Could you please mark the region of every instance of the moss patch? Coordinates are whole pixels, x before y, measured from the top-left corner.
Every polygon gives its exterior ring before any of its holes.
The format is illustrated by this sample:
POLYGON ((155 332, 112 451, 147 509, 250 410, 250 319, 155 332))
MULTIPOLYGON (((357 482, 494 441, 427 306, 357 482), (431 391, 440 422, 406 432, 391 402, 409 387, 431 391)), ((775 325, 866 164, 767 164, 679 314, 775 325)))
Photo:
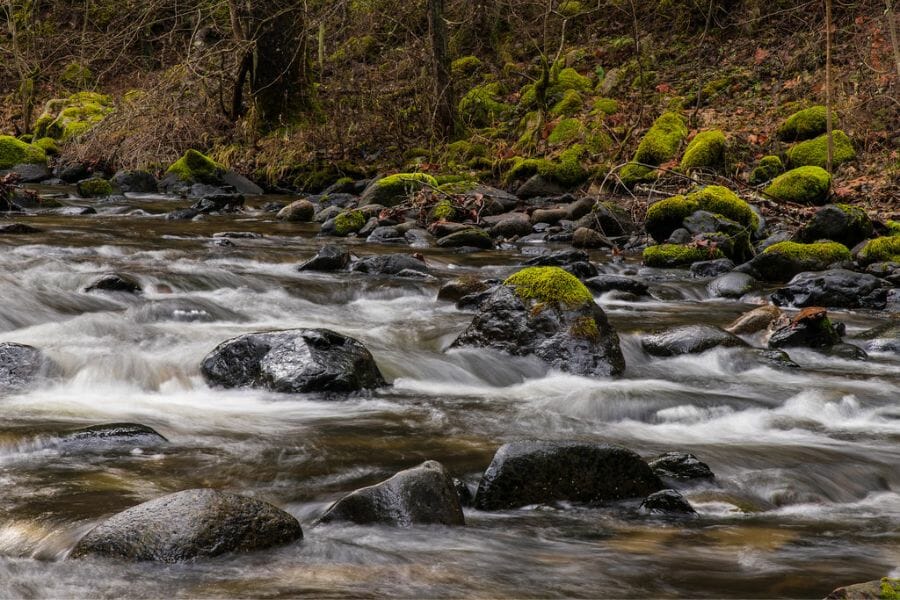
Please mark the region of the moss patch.
POLYGON ((619 172, 619 177, 623 185, 628 188, 632 188, 639 183, 651 183, 657 179, 657 174, 654 168, 645 166, 634 162, 630 162, 623 166, 619 172))
POLYGON ((513 286, 517 295, 524 300, 534 300, 541 303, 567 307, 577 307, 594 301, 590 291, 574 276, 559 267, 529 267, 514 274, 504 281, 504 285, 513 286))
POLYGON ((66 98, 60 99, 52 99, 46 103, 44 113, 36 120, 34 130, 35 138, 49 137, 59 141, 68 141, 88 131, 113 111, 112 101, 108 96, 93 92, 78 92, 66 98))
POLYGON ((446 199, 438 202, 431 210, 428 216, 428 220, 432 222, 437 221, 452 221, 455 217, 457 213, 457 210, 453 203, 446 199))
POLYGON ((109 181, 101 178, 91 178, 77 183, 77 191, 80 196, 85 198, 96 197, 105 197, 110 196, 113 192, 112 186, 109 181))
POLYGON ((548 138, 548 142, 554 145, 567 144, 571 143, 580 138, 583 132, 583 128, 579 120, 574 118, 568 118, 560 121, 554 128, 548 138))
POLYGON ((774 179, 780 174, 784 172, 784 166, 781 159, 777 156, 771 155, 762 157, 756 167, 753 170, 749 180, 751 185, 761 185, 774 179))
POLYGON ((476 127, 487 127, 499 120, 503 120, 513 107, 499 100, 501 88, 499 83, 489 83, 473 88, 462 97, 458 104, 458 113, 465 124, 476 127))
POLYGON ((666 239, 677 229, 681 226, 683 220, 700 208, 696 199, 678 195, 654 203, 648 208, 645 227, 647 231, 656 241, 660 242, 666 239))
POLYGON ((726 138, 723 132, 719 130, 699 132, 688 145, 681 162, 681 168, 686 172, 696 169, 720 170, 724 167, 725 161, 726 138))
POLYGON ((179 179, 186 182, 197 182, 211 184, 216 183, 225 172, 225 168, 208 157, 198 151, 192 149, 187 151, 184 155, 169 167, 166 172, 175 176, 179 179))
POLYGON ((58 147, 56 140, 48 137, 44 137, 37 140, 33 142, 33 145, 42 149, 43 149, 48 156, 54 156, 60 153, 59 145, 58 147))
POLYGON ((366 193, 365 198, 367 204, 381 204, 387 206, 393 206, 402 201, 409 195, 425 187, 437 188, 439 184, 434 177, 425 173, 400 173, 385 177, 376 181, 366 193))
POLYGON ((467 77, 477 74, 483 68, 483 63, 478 57, 469 55, 454 60, 451 64, 451 72, 454 78, 467 77))
POLYGON ((339 236, 343 237, 359 231, 366 224, 366 219, 363 213, 358 210, 351 210, 342 212, 335 217, 335 233, 339 236))
POLYGON ((573 68, 569 67, 561 70, 557 76, 553 87, 562 92, 569 90, 573 90, 581 92, 589 92, 592 88, 592 82, 589 78, 580 74, 573 68))
POLYGON ((900 600, 900 579, 896 578, 889 578, 885 577, 880 580, 880 600, 900 600))
MULTIPOLYGON (((827 156, 828 138, 827 134, 800 143, 787 150, 788 163, 793 167, 808 166, 817 166, 825 169, 827 162, 827 156)), ((850 139, 842 130, 834 130, 833 135, 833 158, 832 165, 836 166, 854 159, 856 154, 850 139)))
POLYGON ((825 132, 827 128, 826 117, 826 107, 822 106, 815 106, 810 108, 796 112, 792 115, 778 128, 777 133, 778 137, 786 141, 796 141, 809 139, 820 135, 825 132))
POLYGON ((808 244, 786 241, 774 244, 764 250, 763 254, 778 254, 797 261, 816 261, 826 265, 838 262, 851 260, 850 250, 842 244, 834 242, 820 242, 808 244))
POLYGON ((608 98, 600 98, 594 101, 593 108, 594 112, 609 115, 615 114, 619 108, 618 103, 616 100, 608 98))
POLYGON ((564 92, 563 96, 551 109, 551 114, 555 116, 570 116, 575 114, 582 109, 584 102, 581 94, 575 90, 568 90, 564 92))
POLYGON ((900 235, 900 221, 889 220, 885 223, 888 231, 888 235, 895 236, 900 235))
POLYGON ((831 183, 831 176, 822 168, 815 166, 806 166, 794 169, 779 176, 765 189, 765 194, 777 200, 787 201, 802 204, 822 204, 827 200, 831 183))
POLYGON ((688 266, 695 262, 723 258, 724 254, 717 248, 707 248, 687 245, 669 244, 646 247, 643 253, 643 261, 646 266, 658 268, 666 268, 688 266))
POLYGON ((688 195, 688 201, 695 201, 701 210, 719 214, 739 223, 754 232, 759 226, 759 217, 752 209, 749 204, 741 199, 733 192, 726 187, 713 185, 704 187, 688 195))
POLYGON ((891 236, 887 237, 882 237, 871 240, 861 249, 858 256, 860 260, 867 263, 878 262, 890 262, 888 261, 900 262, 900 236, 891 236))
POLYGON ((656 166, 674 158, 683 140, 687 136, 688 130, 682 117, 676 113, 670 112, 662 115, 657 119, 641 141, 634 156, 635 162, 656 166))
POLYGON ((45 164, 47 160, 46 153, 41 147, 30 144, 11 136, 0 136, 0 169, 9 169, 18 164, 45 164))
POLYGON ((573 337, 580 338, 595 342, 600 340, 600 332, 595 319, 592 317, 579 317, 571 324, 569 331, 573 337))

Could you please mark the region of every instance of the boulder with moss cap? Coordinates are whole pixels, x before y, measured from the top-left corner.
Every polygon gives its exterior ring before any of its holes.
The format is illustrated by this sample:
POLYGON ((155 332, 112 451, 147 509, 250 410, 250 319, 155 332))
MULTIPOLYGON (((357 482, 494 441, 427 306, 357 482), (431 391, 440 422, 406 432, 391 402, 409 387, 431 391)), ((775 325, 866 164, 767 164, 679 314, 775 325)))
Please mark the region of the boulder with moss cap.
POLYGON ((673 244, 662 244, 648 247, 643 251, 643 261, 646 266, 660 268, 670 268, 687 267, 696 262, 724 258, 724 253, 718 248, 706 246, 673 244))
POLYGON ((860 263, 866 265, 877 262, 896 262, 900 263, 900 235, 892 235, 894 236, 880 237, 869 241, 858 251, 857 258, 860 263))
POLYGON ((37 164, 42 165, 46 164, 47 160, 46 152, 43 148, 28 143, 11 136, 0 136, 0 169, 4 170, 13 168, 17 165, 28 164, 37 164))
POLYGON ((783 124, 777 129, 777 134, 780 139, 787 141, 799 141, 813 138, 826 132, 827 124, 826 106, 813 106, 813 107, 799 111, 789 116, 783 124))
POLYGON ((410 195, 426 187, 437 188, 439 184, 434 177, 425 173, 398 173, 373 181, 364 191, 360 200, 360 206, 375 204, 391 207, 401 203, 410 195))
POLYGON ((784 241, 771 245, 745 265, 747 271, 762 280, 773 282, 785 282, 801 272, 810 271, 821 271, 827 269, 830 265, 851 260, 850 252, 846 246, 835 242, 821 242, 806 244, 788 241, 784 241))
POLYGON ((94 92, 83 91, 73 94, 69 97, 49 100, 46 104, 44 111, 35 122, 34 131, 35 139, 48 137, 58 141, 68 141, 87 132, 107 117, 114 110, 111 97, 94 92))
POLYGON ((825 206, 818 210, 814 216, 799 230, 795 236, 796 241, 807 243, 823 240, 827 240, 840 243, 850 248, 871 236, 873 232, 873 224, 863 209, 846 204, 835 204, 825 206))
POLYGON ((238 193, 246 195, 261 195, 264 191, 245 177, 228 169, 211 158, 196 150, 190 149, 167 169, 165 178, 159 182, 159 189, 168 193, 182 193, 193 197, 205 195, 211 193, 224 193, 231 187, 238 193), (211 190, 209 186, 216 188, 211 190))
POLYGON ((510 276, 479 306, 479 311, 467 329, 453 342, 452 347, 474 347, 487 348, 518 356, 535 355, 554 368, 582 376, 612 376, 624 371, 625 363, 616 333, 586 287, 575 277, 559 267, 528 267, 510 276))
MULTIPOLYGON (((817 166, 824 169, 827 165, 828 139, 827 134, 796 144, 787 151, 788 164, 793 167, 810 166, 817 166)), ((834 167, 854 159, 856 154, 850 139, 842 130, 834 130, 833 135, 833 145, 832 166, 834 167)))
POLYGON ((695 170, 706 170, 717 171, 723 169, 725 165, 726 138, 723 132, 719 130, 699 132, 688 145, 682 158, 680 166, 683 171, 688 172, 695 170))
POLYGON ((822 205, 828 199, 831 182, 831 177, 828 172, 817 166, 806 166, 793 169, 775 178, 764 191, 766 195, 777 200, 803 204, 822 205))

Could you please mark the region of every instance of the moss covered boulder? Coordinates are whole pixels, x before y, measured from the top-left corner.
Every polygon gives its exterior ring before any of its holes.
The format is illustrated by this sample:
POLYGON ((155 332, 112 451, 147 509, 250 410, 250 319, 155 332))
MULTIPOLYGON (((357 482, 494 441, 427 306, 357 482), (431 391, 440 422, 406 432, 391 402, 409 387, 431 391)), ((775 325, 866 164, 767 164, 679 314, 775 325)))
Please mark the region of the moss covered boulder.
POLYGON ((674 158, 688 133, 684 119, 678 113, 668 112, 657 118, 653 125, 647 132, 638 147, 634 156, 634 162, 657 166, 674 158))
POLYGON ((786 119, 784 123, 777 129, 777 134, 780 139, 787 141, 800 141, 810 139, 818 136, 826 132, 827 126, 826 106, 814 106, 813 107, 796 112, 786 119))
POLYGON ((332 235, 340 237, 344 237, 358 232, 366 225, 366 218, 362 211, 358 210, 346 210, 341 212, 332 219, 323 224, 321 231, 321 235, 332 235))
POLYGON ((900 236, 894 235, 895 236, 881 237, 871 240, 865 244, 858 254, 858 260, 864 264, 870 264, 876 262, 896 262, 900 263, 900 236))
POLYGON ((709 212, 722 215, 741 224, 751 233, 756 231, 760 224, 759 217, 749 204, 740 198, 732 191, 725 187, 716 185, 711 185, 700 188, 687 196, 688 201, 695 201, 700 209, 709 212))
POLYGON ((827 201, 831 185, 831 177, 827 171, 817 166, 807 166, 793 169, 777 177, 764 191, 766 195, 777 200, 803 204, 820 205, 827 201))
MULTIPOLYGON (((790 148, 787 152, 788 163, 791 167, 814 166, 825 168, 827 164, 828 135, 823 135, 813 139, 802 142, 790 148)), ((850 139, 843 131, 835 130, 833 134, 833 155, 832 166, 836 167, 855 158, 856 154, 850 139)))
POLYGON ((535 355, 555 369, 585 376, 609 376, 621 373, 626 368, 617 335, 600 307, 595 303, 589 290, 574 276, 559 267, 528 267, 512 275, 481 304, 478 313, 470 325, 453 343, 452 347, 471 347, 488 348, 517 356, 535 355))
POLYGON ((695 170, 704 170, 717 171, 723 169, 725 165, 726 138, 723 132, 719 130, 699 132, 688 145, 682 158, 680 166, 683 171, 688 172, 695 170))
POLYGON ((873 235, 873 225, 865 211, 860 208, 846 204, 835 204, 822 207, 797 233, 795 237, 796 241, 807 243, 823 240, 828 240, 840 243, 850 248, 873 235))
POLYGON ((474 127, 488 127, 497 121, 502 120, 512 111, 513 107, 501 100, 501 88, 499 83, 494 82, 481 85, 473 88, 463 95, 458 104, 458 113, 461 120, 467 125, 474 127))
POLYGON ((749 262, 749 266, 755 276, 763 280, 774 282, 785 282, 803 271, 823 271, 833 264, 851 260, 850 250, 845 246, 836 242, 820 242, 808 244, 786 241, 771 245, 749 262))
POLYGON ((375 204, 390 207, 402 203, 412 194, 426 187, 436 189, 439 185, 437 181, 433 176, 423 173, 398 173, 373 181, 364 191, 360 200, 360 206, 375 204))
POLYGON ((169 167, 166 172, 184 182, 214 184, 218 183, 225 172, 225 167, 214 161, 210 158, 196 150, 191 149, 169 167))
POLYGON ((654 203, 649 206, 647 213, 645 226, 648 233, 658 242, 664 242, 676 229, 680 228, 684 219, 701 208, 695 199, 689 199, 681 194, 654 203))
POLYGON ((828 595, 825 600, 896 600, 900 599, 900 578, 890 578, 886 577, 881 579, 837 588, 828 595))
POLYGON ((47 156, 45 150, 39 146, 30 144, 11 136, 0 136, 0 170, 10 169, 16 165, 29 164, 46 164, 47 160, 47 156))
POLYGON ((761 158, 756 166, 751 173, 749 181, 751 185, 760 185, 768 182, 774 179, 779 175, 784 172, 784 166, 782 160, 777 156, 769 155, 761 158))
POLYGON ((696 245, 666 244, 646 247, 642 256, 644 264, 649 267, 664 268, 670 268, 687 267, 696 262, 718 259, 726 257, 720 249, 712 247, 704 247, 696 245))
POLYGON ((93 92, 78 92, 66 98, 54 99, 47 102, 44 111, 35 122, 34 131, 35 139, 48 137, 58 141, 67 141, 85 133, 95 126, 114 111, 113 102, 109 96, 93 92))
POLYGON ((83 180, 77 183, 77 189, 78 195, 85 198, 102 197, 106 197, 113 194, 113 187, 109 181, 98 177, 83 180))

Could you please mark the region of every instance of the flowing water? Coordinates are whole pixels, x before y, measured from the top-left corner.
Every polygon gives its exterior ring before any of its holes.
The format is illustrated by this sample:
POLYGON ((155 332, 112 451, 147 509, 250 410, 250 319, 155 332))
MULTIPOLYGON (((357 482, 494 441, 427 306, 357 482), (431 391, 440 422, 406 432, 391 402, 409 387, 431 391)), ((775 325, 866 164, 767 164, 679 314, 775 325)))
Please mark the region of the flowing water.
MULTIPOLYGON (((677 273, 645 272, 657 299, 633 302, 597 297, 621 336, 629 369, 618 379, 588 379, 550 371, 539 362, 473 350, 445 351, 472 316, 434 298, 440 283, 356 275, 299 273, 295 266, 320 244, 312 226, 279 223, 262 211, 195 222, 166 222, 159 213, 183 204, 152 197, 130 197, 126 202, 94 204, 100 214, 87 216, 44 215, 17 219, 41 229, 36 235, 0 237, 0 339, 38 346, 60 365, 60 372, 35 389, 0 396, 0 596, 5 597, 717 597, 821 597, 837 586, 900 572, 900 358, 876 354, 866 363, 792 351, 802 370, 749 367, 732 350, 655 360, 641 352, 637 335, 657 327, 688 323, 725 324, 753 305, 707 298, 703 285, 677 273), (596 440, 622 444, 648 457, 666 450, 691 451, 713 468, 718 482, 684 489, 700 517, 685 521, 639 516, 631 504, 603 508, 543 507, 495 513, 466 510, 466 528, 401 528, 310 525, 333 500, 430 458, 440 461, 455 475, 473 485, 501 443, 524 438, 596 440), (304 526, 304 542, 269 551, 175 565, 129 564, 103 560, 65 560, 76 540, 104 517, 160 495, 196 487, 211 487, 269 500, 296 516, 304 526), (218 391, 205 386, 197 365, 217 343, 246 331, 321 326, 358 338, 371 350, 392 388, 342 400, 250 390, 218 391), (128 452, 70 453, 53 443, 61 433, 88 425, 126 421, 151 425, 171 441, 167 445, 128 452), (146 290, 142 296, 83 293, 85 286, 109 271, 132 273, 146 290), (224 246, 212 235, 224 230, 262 233, 224 246)), ((422 250, 440 280, 465 273, 502 278, 539 246, 470 255, 422 250)), ((851 334, 885 321, 885 314, 837 313, 851 334)), ((603 271, 615 273, 640 267, 599 253, 593 257, 603 271)), ((351 247, 357 255, 398 250, 359 243, 351 247)))

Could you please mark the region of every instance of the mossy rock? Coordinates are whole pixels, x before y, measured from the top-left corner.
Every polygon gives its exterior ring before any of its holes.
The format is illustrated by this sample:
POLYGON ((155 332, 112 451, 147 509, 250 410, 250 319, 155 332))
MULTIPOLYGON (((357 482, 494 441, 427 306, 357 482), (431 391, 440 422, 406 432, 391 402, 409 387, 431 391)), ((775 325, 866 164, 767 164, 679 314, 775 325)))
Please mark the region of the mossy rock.
POLYGON ((529 267, 517 272, 504 281, 504 285, 512 286, 517 296, 523 300, 530 300, 538 303, 570 308, 575 308, 593 302, 593 297, 589 290, 578 278, 559 267, 529 267))
POLYGON ((800 141, 810 139, 818 136, 826 132, 827 126, 827 118, 826 107, 822 106, 813 106, 813 107, 799 111, 790 116, 786 120, 777 130, 777 134, 780 139, 787 141, 800 141))
POLYGON ((534 175, 540 175, 555 183, 565 187, 574 187, 583 183, 588 178, 588 173, 580 161, 587 150, 581 145, 577 144, 561 153, 557 160, 527 158, 517 157, 513 159, 511 167, 507 171, 505 179, 508 183, 529 178, 534 175))
POLYGON ((858 256, 859 261, 866 264, 877 262, 900 262, 900 236, 893 236, 881 237, 871 240, 859 251, 858 256))
POLYGON ((565 0, 560 3, 557 10, 562 16, 569 18, 580 14, 585 10, 582 2, 575 0, 565 0))
MULTIPOLYGON (((823 168, 827 167, 827 158, 828 137, 827 134, 797 144, 787 151, 788 164, 793 167, 810 166, 817 166, 823 168)), ((850 139, 842 130, 836 130, 832 132, 833 138, 833 158, 832 163, 833 167, 855 159, 856 154, 850 139)))
POLYGON ((698 169, 703 169, 715 171, 722 170, 725 165, 726 138, 723 132, 719 130, 699 132, 688 145, 681 161, 681 169, 686 172, 698 169))
POLYGON ((718 248, 714 248, 674 244, 662 244, 648 247, 644 250, 642 258, 644 263, 647 267, 662 268, 686 267, 696 262, 724 258, 724 254, 718 248))
POLYGON ((46 103, 44 113, 35 121, 34 132, 35 138, 49 137, 59 141, 67 141, 86 133, 101 121, 114 110, 109 96, 93 92, 78 92, 66 98, 60 99, 52 99, 46 103))
POLYGON ((60 154, 60 149, 57 143, 53 138, 43 137, 33 142, 33 145, 43 149, 48 156, 55 156, 60 154))
POLYGON ((598 114, 612 115, 619 111, 619 106, 616 100, 608 98, 597 98, 593 104, 593 111, 598 114))
POLYGON ((888 220, 886 223, 887 233, 891 236, 896 236, 900 235, 900 221, 888 220))
POLYGON ((512 111, 513 107, 500 100, 501 88, 499 83, 494 82, 475 87, 465 94, 458 103, 458 112, 460 117, 465 124, 476 127, 488 127, 497 121, 502 120, 512 111))
POLYGON ((454 78, 458 78, 469 77, 477 74, 483 69, 483 63, 478 57, 469 55, 459 58, 451 62, 451 73, 454 78))
POLYGON ((547 140, 551 145, 560 145, 569 144, 581 138, 583 133, 584 129, 580 121, 574 118, 568 118, 562 120, 554 127, 547 140))
POLYGON ((657 166, 670 160, 675 157, 682 142, 688 133, 684 119, 676 113, 670 112, 663 114, 657 119, 641 141, 634 156, 634 162, 657 166))
POLYGON ((626 188, 633 189, 635 185, 642 183, 653 183, 658 177, 656 169, 639 164, 635 162, 629 162, 622 167, 619 172, 619 179, 626 188))
POLYGON ((564 92, 563 96, 551 109, 551 114, 555 116, 571 116, 577 113, 582 109, 584 102, 582 95, 577 90, 568 90, 564 92))
POLYGON ((447 145, 444 154, 444 160, 453 163, 466 163, 478 158, 484 158, 488 156, 488 149, 486 145, 478 143, 473 143, 467 140, 460 140, 447 145))
POLYGON ((16 165, 21 164, 46 164, 47 160, 46 152, 41 147, 27 143, 11 136, 0 136, 0 169, 10 169, 16 165))
POLYGON ((850 250, 842 244, 834 242, 819 242, 806 244, 788 241, 783 241, 772 245, 765 249, 763 254, 778 254, 798 261, 815 263, 825 267, 833 263, 851 260, 850 250))
POLYGON ((364 193, 360 201, 360 206, 371 204, 378 204, 389 207, 394 206, 404 201, 409 195, 426 187, 437 188, 439 184, 433 176, 423 173, 399 173, 382 178, 370 184, 364 193))
POLYGON ((701 208, 695 198, 688 198, 682 195, 677 195, 651 204, 648 208, 645 223, 646 230, 658 243, 665 240, 677 229, 681 226, 684 219, 701 208))
POLYGON ((438 202, 428 213, 428 222, 447 221, 454 221, 457 217, 459 211, 455 205, 449 200, 445 199, 438 202))
POLYGON ((352 233, 356 233, 364 227, 366 223, 365 215, 360 210, 351 210, 342 212, 335 217, 334 227, 334 231, 337 236, 344 237, 352 233))
POLYGON ((78 182, 77 189, 78 195, 85 198, 104 197, 109 197, 113 192, 113 188, 110 182, 101 178, 91 178, 78 182))
POLYGON ((749 180, 751 185, 760 185, 771 181, 784 172, 784 166, 782 160, 777 156, 769 155, 761 158, 752 172, 749 180))
POLYGON ((82 88, 87 87, 94 81, 94 76, 91 70, 87 67, 77 62, 71 62, 65 66, 60 74, 60 82, 70 88, 82 88))
POLYGON ((568 67, 561 70, 556 77, 552 87, 560 92, 564 92, 570 90, 581 92, 590 92, 593 86, 591 80, 587 77, 580 74, 573 68, 568 67))
POLYGON ((752 233, 759 228, 759 217, 752 209, 748 203, 738 197, 734 192, 722 186, 712 185, 703 187, 687 196, 688 201, 692 200, 698 204, 700 209, 721 215, 739 223, 752 233))
POLYGON ((224 166, 217 163, 210 158, 196 150, 190 149, 180 158, 167 169, 166 174, 175 175, 180 181, 195 183, 217 184, 226 170, 224 166))
POLYGON ((827 201, 831 184, 831 177, 828 172, 818 166, 806 166, 791 170, 779 176, 764 190, 765 194, 777 200, 803 204, 821 205, 827 201))

